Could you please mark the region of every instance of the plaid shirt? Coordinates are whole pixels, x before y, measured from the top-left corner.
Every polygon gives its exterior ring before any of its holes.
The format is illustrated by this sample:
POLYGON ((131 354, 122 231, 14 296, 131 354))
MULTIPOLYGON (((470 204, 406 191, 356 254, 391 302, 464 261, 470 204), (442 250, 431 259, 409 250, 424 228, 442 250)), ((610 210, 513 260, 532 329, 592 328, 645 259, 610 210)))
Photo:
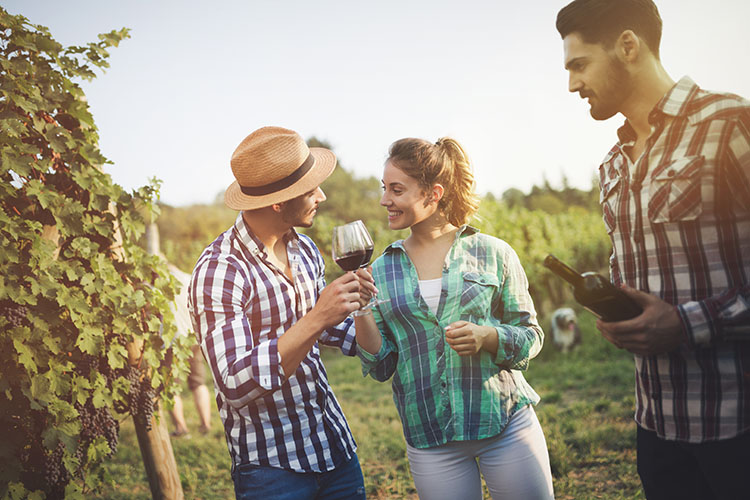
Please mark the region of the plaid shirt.
POLYGON ((540 399, 519 371, 528 368, 529 360, 541 350, 544 334, 538 324, 526 277, 516 254, 508 244, 496 238, 478 233, 473 227, 465 226, 460 229, 444 263, 442 275, 442 288, 437 313, 433 314, 420 294, 417 272, 406 252, 401 240, 390 245, 373 265, 373 275, 379 290, 378 297, 389 301, 376 307, 374 316, 382 336, 382 347, 375 356, 358 348, 364 374, 383 382, 393 376, 393 397, 401 419, 407 444, 417 448, 435 447, 450 441, 476 440, 499 435, 516 411, 529 404, 536 404, 540 399), (477 355, 461 357, 445 343, 444 327, 459 320, 496 327, 499 338, 498 352, 495 356, 483 350, 477 355))
POLYGON ((600 166, 601 200, 604 221, 614 246, 610 264, 614 284, 625 283, 677 306, 688 341, 672 353, 655 356, 636 356, 636 422, 666 439, 690 442, 699 442, 730 438, 750 429, 750 208, 750 102, 734 95, 703 91, 685 76, 665 96, 648 116, 653 129, 639 160, 634 165, 622 149, 635 141, 635 134, 628 122, 618 130, 619 140, 600 166))
MULTIPOLYGON (((286 376, 283 372, 277 345, 280 336, 311 309, 324 285, 324 261, 310 237, 291 231, 287 241, 288 259, 295 279, 291 281, 268 260, 264 246, 250 231, 240 213, 234 225, 204 250, 193 272, 189 300, 193 324, 204 354, 210 366, 216 390, 216 400, 225 429, 229 451, 234 464, 251 463, 302 472, 318 472, 334 469, 337 459, 354 457, 356 446, 343 413, 329 385, 317 342, 293 374, 286 376)), ((338 347, 347 355, 355 355, 355 340, 352 320, 347 318, 344 323, 323 333, 318 341, 338 347)))

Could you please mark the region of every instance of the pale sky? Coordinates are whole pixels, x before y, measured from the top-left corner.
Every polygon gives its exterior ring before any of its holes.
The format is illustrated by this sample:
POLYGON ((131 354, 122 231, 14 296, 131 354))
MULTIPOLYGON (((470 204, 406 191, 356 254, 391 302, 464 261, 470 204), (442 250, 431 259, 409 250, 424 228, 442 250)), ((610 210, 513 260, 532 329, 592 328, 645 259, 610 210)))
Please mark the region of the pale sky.
MULTIPOLYGON (((380 176, 389 144, 405 136, 431 140, 450 135, 462 143, 473 161, 479 192, 500 195, 511 186, 526 191, 546 178, 559 187, 563 173, 572 186, 588 189, 598 164, 615 140, 622 115, 600 123, 590 117, 587 103, 567 91, 562 44, 555 27, 556 14, 568 0, 358 1, 308 1, 262 0, 224 1, 4 0, 3 7, 49 29, 63 45, 80 45, 97 40, 97 34, 128 26, 132 37, 111 50, 110 68, 91 82, 82 83, 100 133, 100 149, 115 164, 105 167, 115 182, 132 191, 153 176, 163 180, 161 201, 175 206, 210 202, 233 181, 229 163, 232 151, 246 135, 265 124, 296 129, 305 139, 314 136, 331 144, 342 165, 359 177, 380 176)), ((746 63, 750 40, 750 0, 656 0, 664 23, 661 51, 664 67, 675 81, 686 73, 705 89, 727 91, 750 97, 750 64, 746 63)))

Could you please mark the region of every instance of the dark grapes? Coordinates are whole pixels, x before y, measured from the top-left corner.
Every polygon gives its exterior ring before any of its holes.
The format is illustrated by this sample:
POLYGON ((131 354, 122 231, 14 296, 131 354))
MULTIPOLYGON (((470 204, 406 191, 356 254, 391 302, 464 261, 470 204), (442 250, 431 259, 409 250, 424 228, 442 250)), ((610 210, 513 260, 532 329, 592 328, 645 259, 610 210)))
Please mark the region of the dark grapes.
POLYGON ((118 445, 119 426, 119 422, 115 420, 107 407, 95 408, 90 400, 85 405, 75 404, 75 406, 78 411, 81 424, 81 429, 79 445, 79 451, 82 451, 98 437, 103 436, 106 440, 109 446, 110 450, 108 457, 115 453, 118 445))
POLYGON ((7 300, 2 300, 0 303, 0 315, 6 319, 12 327, 29 326, 28 315, 29 312, 26 306, 15 304, 14 302, 7 300))
POLYGON ((147 377, 143 376, 141 370, 136 367, 130 367, 127 377, 130 384, 129 397, 129 406, 130 412, 136 422, 141 424, 148 432, 152 429, 151 422, 155 406, 156 393, 151 386, 150 381, 147 377))

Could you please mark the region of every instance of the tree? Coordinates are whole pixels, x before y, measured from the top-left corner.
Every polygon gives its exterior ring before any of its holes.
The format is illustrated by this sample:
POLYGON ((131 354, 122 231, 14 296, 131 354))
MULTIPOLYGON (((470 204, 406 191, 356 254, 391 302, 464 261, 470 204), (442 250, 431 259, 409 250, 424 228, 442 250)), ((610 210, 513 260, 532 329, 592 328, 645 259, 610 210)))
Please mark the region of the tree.
POLYGON ((148 425, 158 391, 169 386, 172 370, 185 373, 187 350, 175 345, 177 362, 169 369, 161 366, 165 345, 176 332, 167 303, 174 299, 174 282, 164 264, 136 244, 156 208, 158 182, 128 194, 100 169, 106 160, 98 149, 98 134, 83 92, 74 79, 93 79, 96 68, 107 68, 108 49, 129 36, 126 29, 99 35, 99 42, 80 47, 62 47, 44 27, 31 24, 23 16, 12 16, 0 7, 0 232, 0 429, 0 494, 3 498, 80 497, 103 481, 102 461, 116 451, 119 420, 127 414, 148 425))

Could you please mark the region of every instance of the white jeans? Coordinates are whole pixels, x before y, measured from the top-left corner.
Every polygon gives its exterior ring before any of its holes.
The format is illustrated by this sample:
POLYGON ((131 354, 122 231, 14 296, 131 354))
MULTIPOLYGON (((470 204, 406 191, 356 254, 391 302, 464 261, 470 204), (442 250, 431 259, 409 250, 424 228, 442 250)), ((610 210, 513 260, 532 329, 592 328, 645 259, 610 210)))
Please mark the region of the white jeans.
POLYGON ((505 499, 519 500, 554 499, 549 457, 543 432, 532 406, 527 406, 515 414, 500 435, 482 440, 450 442, 434 448, 418 449, 407 445, 407 453, 411 471, 420 500, 482 500, 480 471, 494 500, 505 499))

